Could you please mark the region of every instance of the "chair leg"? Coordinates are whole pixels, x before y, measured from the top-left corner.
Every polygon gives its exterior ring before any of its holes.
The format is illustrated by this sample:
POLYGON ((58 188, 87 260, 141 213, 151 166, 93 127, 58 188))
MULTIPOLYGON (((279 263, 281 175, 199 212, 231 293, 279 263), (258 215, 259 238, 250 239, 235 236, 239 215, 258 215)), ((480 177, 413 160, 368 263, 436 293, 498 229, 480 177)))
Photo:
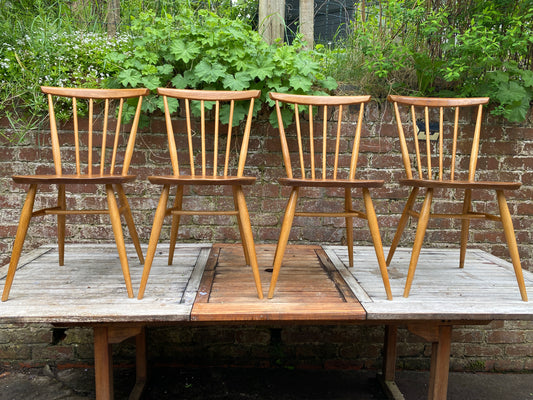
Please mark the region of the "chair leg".
POLYGON ((386 265, 388 266, 392 260, 393 256, 400 241, 401 237, 409 219, 409 214, 412 209, 417 197, 420 188, 414 187, 411 192, 404 208, 395 234, 392 241, 388 254, 386 261, 386 265))
POLYGON ((259 300, 263 298, 262 288, 257 260, 251 224, 243 190, 241 186, 233 186, 233 193, 238 210, 239 217, 242 227, 242 240, 246 247, 245 255, 247 253, 251 265, 258 296, 259 300))
MULTIPOLYGON (((469 219, 463 219, 462 222, 461 234, 460 255, 460 263, 459 267, 462 268, 464 267, 468 238, 470 221, 469 219)), ((463 207, 463 211, 462 214, 464 215, 468 214, 471 210, 471 195, 472 193, 470 189, 466 189, 465 192, 463 207)))
POLYGON ((144 259, 138 235, 135 226, 130 206, 126 196, 122 184, 116 185, 116 189, 120 199, 120 203, 124 210, 124 216, 133 242, 136 250, 137 255, 141 264, 144 264, 144 259))
POLYGON ((233 196, 235 209, 237 212, 237 219, 240 235, 242 242, 243 250, 245 258, 245 260, 247 265, 251 265, 250 256, 248 252, 248 246, 245 242, 246 238, 243 232, 243 227, 241 218, 239 212, 239 205, 237 200, 237 196, 235 194, 235 186, 233 186, 233 196))
POLYGON ((1 301, 7 301, 16 270, 19 261, 28 227, 32 216, 33 208, 37 186, 36 184, 31 184, 27 193, 25 202, 21 212, 20 218, 14 243, 7 275, 1 301))
POLYGON ((408 297, 413 279, 424 238, 429 219, 433 194, 433 189, 428 189, 420 212, 416 234, 411 256, 407 278, 404 290, 403 297, 408 297))
POLYGON ((278 240, 273 263, 273 273, 269 289, 268 296, 269 299, 273 298, 275 288, 280 271, 289 236, 291 230, 297 204, 299 191, 299 187, 293 187, 286 207, 281 229, 280 236, 278 240))
POLYGON ((370 194, 369 190, 367 188, 363 188, 363 195, 368 224, 377 258, 383 282, 388 300, 392 300, 392 294, 383 249, 381 237, 379 231, 378 221, 370 194))
MULTIPOLYGON (((354 263, 353 258, 353 243, 354 239, 353 234, 353 217, 345 217, 346 232, 346 236, 348 251, 349 263, 349 267, 353 267, 354 263)), ((345 188, 345 212, 351 212, 352 208, 352 203, 351 188, 345 188)))
POLYGON ((155 214, 150 237, 141 281, 138 296, 139 300, 143 298, 148 278, 155 254, 157 245, 166 213, 166 209, 169 196, 170 186, 168 185, 164 185, 155 214))
MULTIPOLYGON (((170 236, 170 240, 168 260, 168 265, 172 265, 173 261, 174 253, 178 235, 180 220, 181 215, 172 215, 172 219, 170 236)), ((183 193, 184 187, 182 184, 177 187, 176 195, 174 200, 173 209, 180 211, 182 210, 183 193)))
MULTIPOLYGON (((66 216, 63 214, 57 214, 57 219, 58 227, 57 225, 58 239, 58 243, 59 265, 64 267, 64 258, 65 238, 66 216)), ((57 203, 58 207, 62 210, 66 210, 66 202, 65 185, 60 184, 58 187, 58 199, 57 203)))
POLYGON ((503 191, 497 190, 497 196, 501 218, 505 235, 514 269, 521 296, 523 301, 528 301, 528 300, 523 274, 516 239, 512 221, 505 196, 503 191))
POLYGON ((128 295, 130 298, 134 297, 132 287, 126 251, 119 211, 114 192, 113 186, 110 184, 106 184, 106 189, 109 212, 114 235, 124 277, 128 295))

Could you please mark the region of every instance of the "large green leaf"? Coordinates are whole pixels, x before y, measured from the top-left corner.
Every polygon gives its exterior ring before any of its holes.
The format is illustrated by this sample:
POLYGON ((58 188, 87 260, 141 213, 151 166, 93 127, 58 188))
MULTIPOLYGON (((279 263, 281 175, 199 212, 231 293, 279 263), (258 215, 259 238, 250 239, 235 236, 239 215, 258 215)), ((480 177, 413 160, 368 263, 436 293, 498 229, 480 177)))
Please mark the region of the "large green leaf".
POLYGON ((200 53, 200 48, 196 46, 196 44, 192 42, 187 43, 182 40, 176 40, 171 44, 170 49, 171 53, 175 56, 176 60, 180 60, 186 63, 197 58, 200 53))
POLYGON ((227 75, 223 80, 223 84, 226 89, 237 91, 244 90, 249 87, 249 82, 251 78, 249 74, 245 72, 238 72, 234 75, 227 75))
POLYGON ((134 69, 128 69, 121 71, 118 76, 119 81, 124 87, 128 87, 128 85, 132 87, 137 87, 137 86, 141 81, 142 77, 140 72, 134 69))
POLYGON ((195 74, 202 80, 208 83, 214 83, 220 78, 224 77, 226 74, 226 69, 220 64, 216 62, 212 63, 202 60, 194 69, 195 74))

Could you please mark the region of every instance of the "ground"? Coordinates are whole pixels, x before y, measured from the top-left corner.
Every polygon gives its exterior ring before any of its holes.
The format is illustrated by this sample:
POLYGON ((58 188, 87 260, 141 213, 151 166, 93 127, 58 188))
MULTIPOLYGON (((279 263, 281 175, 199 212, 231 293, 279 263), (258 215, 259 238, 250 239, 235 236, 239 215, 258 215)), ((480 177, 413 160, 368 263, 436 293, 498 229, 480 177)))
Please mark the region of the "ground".
MULTIPOLYGON (((346 371, 320 370, 310 371, 279 369, 205 368, 172 368, 158 367, 150 370, 150 379, 143 399, 152 400, 182 399, 187 400, 327 400, 386 400, 385 395, 378 382, 375 371, 346 371)), ((37 369, 23 370, 3 369, 0 375, 0 398, 8 400, 85 400, 94 398, 94 370, 79 368, 57 370, 47 367, 37 369)), ((451 372, 448 394, 448 400, 533 400, 533 374, 457 373, 451 372)), ((397 371, 397 384, 407 400, 427 399, 428 372, 414 371, 397 371)), ((127 399, 134 380, 134 370, 115 368, 115 391, 117 400, 127 399)))

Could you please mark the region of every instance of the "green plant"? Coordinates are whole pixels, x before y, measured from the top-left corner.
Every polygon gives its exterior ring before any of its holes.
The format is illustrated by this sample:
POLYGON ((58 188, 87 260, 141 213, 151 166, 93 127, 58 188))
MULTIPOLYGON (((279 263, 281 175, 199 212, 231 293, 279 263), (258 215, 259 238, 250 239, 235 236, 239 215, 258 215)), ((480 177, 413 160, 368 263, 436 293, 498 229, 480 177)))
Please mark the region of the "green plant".
MULTIPOLYGON (((128 87, 144 86, 154 91, 159 87, 165 87, 224 90, 260 89, 263 95, 257 105, 256 110, 265 102, 271 103, 267 96, 269 91, 280 91, 300 93, 317 93, 336 87, 336 81, 321 74, 319 63, 314 59, 312 52, 306 51, 300 39, 291 45, 280 43, 273 46, 267 45, 260 35, 244 22, 219 16, 205 10, 196 12, 183 6, 179 15, 172 16, 168 14, 157 16, 152 12, 143 13, 137 18, 133 18, 130 30, 132 43, 128 52, 112 52, 107 60, 121 70, 115 77, 109 80, 109 85, 128 87)), ((161 97, 149 96, 143 104, 144 110, 149 113, 158 109, 163 110, 163 103, 161 97)), ((177 102, 170 102, 170 108, 177 109, 177 102)), ((246 110, 235 110, 243 115, 246 110)))
POLYGON ((353 84, 363 91, 381 98, 392 92, 404 94, 447 96, 489 96, 493 105, 491 112, 496 115, 501 115, 510 121, 519 122, 525 119, 533 99, 533 2, 529 0, 480 0, 445 2, 429 2, 421 0, 384 0, 376 2, 359 3, 348 37, 331 47, 318 46, 317 50, 324 69, 338 80, 353 84))
POLYGON ((509 120, 515 122, 523 121, 530 107, 530 103, 533 99, 533 73, 532 69, 533 37, 533 3, 529 1, 518 1, 501 0, 488 2, 478 2, 468 27, 453 27, 446 35, 447 40, 443 45, 444 53, 448 61, 441 70, 445 80, 454 83, 454 88, 458 95, 471 96, 490 96, 496 106, 492 112, 497 115, 502 115, 509 120))

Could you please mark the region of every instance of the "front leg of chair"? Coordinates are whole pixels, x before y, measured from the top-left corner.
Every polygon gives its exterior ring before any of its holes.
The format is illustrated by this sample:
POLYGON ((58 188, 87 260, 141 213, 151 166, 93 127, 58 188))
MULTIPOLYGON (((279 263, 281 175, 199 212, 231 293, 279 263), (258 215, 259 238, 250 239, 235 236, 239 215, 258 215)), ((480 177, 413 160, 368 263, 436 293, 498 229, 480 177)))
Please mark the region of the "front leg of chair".
MULTIPOLYGON (((462 222, 461 234, 460 255, 460 263, 459 267, 462 268, 464 267, 469 231, 470 219, 463 219, 462 222)), ((469 188, 465 192, 463 208, 462 215, 467 215, 471 210, 471 196, 472 192, 469 188)))
POLYGON ((239 209, 238 198, 236 190, 237 190, 236 186, 232 186, 233 193, 233 197, 235 209, 237 212, 237 220, 241 239, 243 247, 243 250, 245 258, 247 265, 251 265, 250 256, 248 252, 248 247, 245 241, 246 240, 246 236, 244 235, 242 221, 240 216, 239 209))
POLYGON ((510 212, 509 211, 506 199, 503 191, 497 191, 497 196, 502 223, 511 258, 520 292, 523 301, 528 301, 528 300, 523 274, 516 239, 513 225, 510 212))
POLYGON ((396 231, 391 244, 386 261, 386 265, 389 266, 392 260, 394 254, 400 241, 401 237, 409 219, 409 214, 413 207, 417 197, 420 188, 414 187, 411 192, 404 208, 396 231))
POLYGON ((155 214, 149 242, 141 281, 138 296, 139 300, 143 298, 147 282, 153 261, 155 255, 156 249, 164 219, 166 215, 166 209, 169 196, 170 186, 168 185, 164 185, 155 214))
POLYGON ((242 186, 234 186, 233 189, 237 204, 239 217, 242 225, 242 231, 243 235, 242 240, 246 245, 247 251, 250 261, 256 286, 258 296, 259 300, 263 298, 263 294, 258 265, 254 242, 251 224, 249 215, 242 186))
MULTIPOLYGON (((354 263, 353 258, 353 243, 354 239, 353 234, 353 217, 349 217, 345 217, 346 233, 346 237, 348 250, 349 262, 349 267, 353 267, 354 263)), ((351 212, 352 208, 352 203, 351 188, 345 188, 345 212, 351 212)))
POLYGON ((388 273, 383 250, 382 241, 379 230, 378 221, 370 194, 368 188, 363 188, 363 195, 368 224, 377 258, 379 267, 388 300, 392 300, 392 294, 389 280, 388 273))
MULTIPOLYGON (((174 253, 178 235, 180 219, 181 215, 175 213, 172 217, 170 237, 169 251, 168 260, 168 265, 172 265, 173 261, 174 253)), ((173 206, 173 210, 181 211, 182 209, 183 194, 184 186, 182 185, 178 185, 174 202, 173 206)))
POLYGON ((297 187, 293 187, 286 207, 281 229, 280 236, 278 240, 273 263, 273 273, 269 289, 268 296, 269 299, 273 298, 274 293, 281 266, 286 248, 294 217, 298 200, 299 188, 297 187))
POLYGON ((25 202, 21 212, 20 218, 15 239, 5 284, 1 301, 7 301, 21 253, 22 251, 23 245, 27 231, 32 215, 37 185, 32 183, 27 193, 25 202))
POLYGON ((418 220, 418 224, 411 256, 407 278, 404 290, 403 297, 408 297, 413 279, 424 238, 429 219, 433 194, 433 189, 427 189, 427 192, 420 213, 418 220))
POLYGON ((106 184, 106 189, 109 212, 113 231, 121 265, 126 285, 128 296, 130 298, 134 297, 132 287, 130 274, 125 245, 120 217, 120 212, 117 204, 113 187, 111 184, 106 184))
MULTIPOLYGON (((64 214, 57 214, 57 219, 58 227, 57 225, 58 239, 58 243, 59 265, 64 267, 64 257, 65 239, 66 217, 64 214)), ((66 210, 66 202, 65 185, 58 185, 58 199, 57 204, 60 210, 66 210)))
POLYGON ((131 237, 135 247, 137 255, 141 264, 144 264, 144 259, 138 235, 135 226, 130 206, 126 196, 122 185, 118 184, 116 187, 117 192, 119 196, 120 202, 122 206, 124 211, 124 215, 128 228, 131 237))

